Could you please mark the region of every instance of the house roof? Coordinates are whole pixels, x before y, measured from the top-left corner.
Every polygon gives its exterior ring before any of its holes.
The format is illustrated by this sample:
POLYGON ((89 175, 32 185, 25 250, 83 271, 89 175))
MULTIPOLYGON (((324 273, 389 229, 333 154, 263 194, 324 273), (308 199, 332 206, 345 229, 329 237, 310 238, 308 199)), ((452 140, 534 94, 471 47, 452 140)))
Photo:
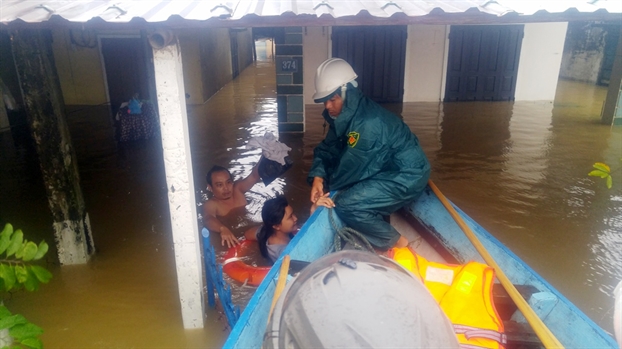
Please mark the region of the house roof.
POLYGON ((156 1, 128 0, 2 0, 0 6, 0 23, 17 25, 48 24, 97 24, 102 25, 167 23, 172 26, 208 25, 213 26, 289 26, 319 25, 437 23, 457 24, 462 23, 489 23, 534 22, 580 20, 622 20, 622 6, 619 0, 423 0, 244 0, 230 1, 208 0, 162 0, 156 1))

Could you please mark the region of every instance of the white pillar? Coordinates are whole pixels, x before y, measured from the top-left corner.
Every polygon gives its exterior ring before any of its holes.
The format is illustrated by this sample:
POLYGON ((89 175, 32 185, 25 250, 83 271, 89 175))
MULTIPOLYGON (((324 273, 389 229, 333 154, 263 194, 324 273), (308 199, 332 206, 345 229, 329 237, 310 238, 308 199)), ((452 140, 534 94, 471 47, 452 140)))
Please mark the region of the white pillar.
POLYGON ((567 28, 568 22, 554 22, 550 23, 526 23, 524 29, 524 36, 521 48, 515 93, 515 101, 536 101, 543 100, 552 102, 555 98, 567 28))
POLYGON ((181 51, 177 39, 169 32, 157 32, 149 38, 153 49, 153 55, 163 151, 171 220, 179 292, 184 329, 202 328, 204 324, 204 303, 200 246, 194 190, 193 176, 183 78, 181 51))

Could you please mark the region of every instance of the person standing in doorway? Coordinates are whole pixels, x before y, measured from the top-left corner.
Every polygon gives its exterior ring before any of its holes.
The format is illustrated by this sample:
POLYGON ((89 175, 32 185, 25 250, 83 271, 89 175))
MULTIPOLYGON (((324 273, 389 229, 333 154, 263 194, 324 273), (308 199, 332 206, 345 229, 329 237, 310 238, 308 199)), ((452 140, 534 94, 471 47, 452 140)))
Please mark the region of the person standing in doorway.
POLYGON ((339 190, 335 203, 335 211, 345 224, 363 234, 374 247, 382 251, 395 247, 405 247, 408 242, 384 218, 418 197, 424 189, 430 176, 430 165, 416 137, 400 118, 363 95, 357 87, 356 74, 350 65, 342 59, 332 58, 323 62, 316 70, 314 102, 324 104, 325 109, 322 115, 330 127, 325 138, 314 150, 314 157, 308 180, 312 187, 310 198, 314 204, 326 191, 339 190))

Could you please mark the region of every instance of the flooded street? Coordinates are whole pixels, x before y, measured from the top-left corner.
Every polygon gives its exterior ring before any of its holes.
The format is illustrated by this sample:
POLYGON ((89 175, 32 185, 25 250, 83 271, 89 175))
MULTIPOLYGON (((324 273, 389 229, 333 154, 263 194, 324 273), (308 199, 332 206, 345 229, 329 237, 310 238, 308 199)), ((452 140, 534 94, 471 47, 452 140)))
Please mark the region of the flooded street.
MULTIPOLYGON (((622 127, 613 128, 600 124, 600 112, 607 88, 560 80, 555 103, 534 102, 410 103, 386 106, 400 114, 418 137, 432 165, 432 179, 444 194, 512 250, 607 331, 612 332, 613 288, 622 277, 622 172, 614 172, 613 189, 607 189, 603 180, 587 176, 594 162, 607 162, 613 170, 622 167, 622 127)), ((47 254, 48 267, 55 277, 35 293, 17 292, 4 298, 7 307, 45 329, 42 339, 46 348, 189 348, 220 347, 226 338, 225 323, 216 310, 209 309, 204 330, 183 331, 181 319, 160 143, 159 139, 106 147, 113 150, 95 155, 83 151, 91 141, 84 126, 74 121, 70 123, 79 162, 82 185, 98 254, 85 266, 59 267, 55 248, 47 254)), ((244 146, 251 137, 277 132, 275 69, 271 62, 257 62, 203 105, 188 107, 198 213, 205 194, 205 173, 214 164, 228 167, 236 178, 247 175, 259 158, 261 151, 244 146)), ((24 230, 26 237, 37 242, 42 238, 53 246, 52 222, 35 153, 5 132, 0 135, 0 219, 24 230)), ((268 186, 257 184, 249 194, 249 214, 259 220, 262 201, 281 192, 287 197, 301 223, 309 217, 309 187, 306 182, 314 147, 323 137, 321 106, 313 105, 306 109, 306 134, 279 136, 290 148, 294 165, 286 174, 268 186)))

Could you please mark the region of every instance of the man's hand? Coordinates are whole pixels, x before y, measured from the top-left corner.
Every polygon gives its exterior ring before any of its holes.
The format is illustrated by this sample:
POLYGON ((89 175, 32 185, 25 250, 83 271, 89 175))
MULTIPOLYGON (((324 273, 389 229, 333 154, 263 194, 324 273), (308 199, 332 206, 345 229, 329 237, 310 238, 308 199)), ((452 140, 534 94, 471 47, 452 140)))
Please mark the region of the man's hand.
POLYGON ((226 241, 227 247, 230 248, 240 243, 238 240, 231 231, 226 227, 224 226, 220 228, 221 242, 222 246, 224 246, 226 241))
POLYGON ((323 178, 319 177, 314 177, 310 196, 310 200, 312 203, 316 203, 323 195, 324 194, 323 189, 323 182, 324 182, 323 178))

